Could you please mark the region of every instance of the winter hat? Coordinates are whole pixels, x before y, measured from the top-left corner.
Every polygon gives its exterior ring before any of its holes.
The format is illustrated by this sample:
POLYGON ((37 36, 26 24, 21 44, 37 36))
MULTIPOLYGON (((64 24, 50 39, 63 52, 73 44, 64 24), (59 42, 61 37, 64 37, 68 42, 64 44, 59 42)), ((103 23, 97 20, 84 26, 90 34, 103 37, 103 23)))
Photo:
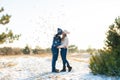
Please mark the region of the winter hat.
POLYGON ((71 33, 66 30, 62 31, 66 34, 68 34, 71 33))
POLYGON ((61 30, 63 29, 58 28, 57 30, 57 34, 60 35, 61 35, 63 31, 61 30))

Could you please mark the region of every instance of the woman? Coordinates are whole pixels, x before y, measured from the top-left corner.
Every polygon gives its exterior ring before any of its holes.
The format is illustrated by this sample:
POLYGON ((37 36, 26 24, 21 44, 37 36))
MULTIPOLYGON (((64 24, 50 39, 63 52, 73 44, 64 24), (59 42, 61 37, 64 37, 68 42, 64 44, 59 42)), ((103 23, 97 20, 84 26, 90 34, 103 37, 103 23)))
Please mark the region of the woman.
POLYGON ((69 63, 67 59, 66 58, 67 52, 68 48, 67 50, 68 45, 68 41, 67 34, 69 34, 69 32, 65 30, 64 30, 62 34, 62 40, 60 41, 62 41, 60 46, 56 47, 59 48, 61 48, 61 52, 59 53, 61 53, 61 57, 63 62, 63 70, 62 68, 61 72, 65 72, 66 70, 66 65, 67 63, 68 71, 69 73, 72 69, 72 68, 69 63))
POLYGON ((58 68, 57 70, 56 67, 56 62, 58 58, 59 49, 57 48, 60 44, 61 46, 61 39, 60 35, 62 34, 62 29, 58 28, 57 33, 53 38, 52 49, 51 47, 52 55, 52 72, 59 72, 58 68))

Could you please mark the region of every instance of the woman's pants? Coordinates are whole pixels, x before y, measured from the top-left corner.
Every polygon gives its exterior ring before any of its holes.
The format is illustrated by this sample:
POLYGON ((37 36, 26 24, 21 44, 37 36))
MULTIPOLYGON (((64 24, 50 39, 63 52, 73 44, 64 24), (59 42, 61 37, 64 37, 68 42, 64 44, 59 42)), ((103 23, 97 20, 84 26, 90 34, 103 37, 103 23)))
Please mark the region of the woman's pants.
POLYGON ((63 68, 65 68, 66 67, 66 63, 68 68, 69 66, 70 67, 69 63, 66 58, 67 52, 67 48, 61 48, 61 56, 63 63, 63 68))

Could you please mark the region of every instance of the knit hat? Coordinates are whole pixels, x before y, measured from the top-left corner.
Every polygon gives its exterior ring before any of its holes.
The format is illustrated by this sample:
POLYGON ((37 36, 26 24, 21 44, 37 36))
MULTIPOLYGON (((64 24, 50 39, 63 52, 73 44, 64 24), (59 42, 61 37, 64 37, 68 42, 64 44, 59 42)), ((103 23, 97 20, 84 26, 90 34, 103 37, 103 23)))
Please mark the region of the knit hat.
POLYGON ((61 30, 63 29, 58 28, 57 30, 57 34, 60 35, 61 35, 63 31, 61 30))
POLYGON ((63 33, 67 34, 71 33, 66 30, 64 30, 63 33))

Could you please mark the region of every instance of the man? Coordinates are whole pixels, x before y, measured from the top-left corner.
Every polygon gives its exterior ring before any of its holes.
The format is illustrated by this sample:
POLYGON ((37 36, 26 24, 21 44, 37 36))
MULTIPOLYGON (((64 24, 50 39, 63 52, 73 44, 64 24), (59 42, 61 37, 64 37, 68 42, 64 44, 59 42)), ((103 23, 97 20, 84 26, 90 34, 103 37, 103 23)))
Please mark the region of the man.
POLYGON ((58 28, 57 30, 57 34, 54 36, 51 50, 52 52, 52 72, 59 72, 58 68, 57 70, 56 67, 56 62, 58 58, 59 49, 57 48, 60 44, 61 46, 61 37, 60 36, 62 33, 63 32, 62 29, 58 28))

